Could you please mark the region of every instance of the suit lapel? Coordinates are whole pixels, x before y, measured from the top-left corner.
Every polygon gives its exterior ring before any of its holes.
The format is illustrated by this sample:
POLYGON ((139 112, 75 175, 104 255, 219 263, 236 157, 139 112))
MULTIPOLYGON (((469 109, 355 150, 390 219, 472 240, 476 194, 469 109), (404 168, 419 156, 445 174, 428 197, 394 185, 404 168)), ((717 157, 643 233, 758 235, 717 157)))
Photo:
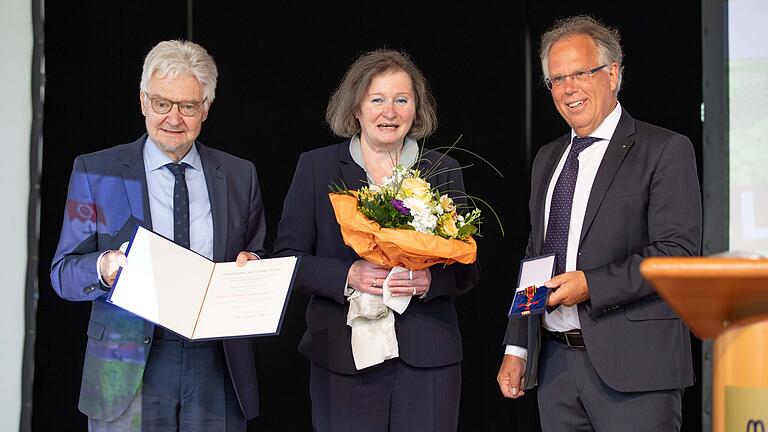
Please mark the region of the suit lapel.
POLYGON ((207 187, 211 209, 213 228, 213 261, 220 261, 224 259, 226 252, 227 225, 228 217, 227 211, 228 207, 227 198, 227 180, 225 174, 220 168, 220 163, 216 157, 204 146, 200 143, 196 143, 198 151, 200 154, 207 187))
MULTIPOLYGON (((538 180, 538 184, 532 185, 531 198, 533 202, 531 210, 534 214, 532 216, 532 237, 534 241, 533 252, 536 257, 543 254, 546 200, 549 187, 556 168, 570 142, 570 132, 556 140, 557 145, 547 160, 543 162, 542 174, 538 180)), ((538 359, 541 348, 541 342, 542 334, 541 329, 542 315, 531 316, 528 325, 528 347, 529 357, 524 374, 525 390, 532 389, 538 385, 538 359)))
POLYGON ((558 163, 568 146, 570 135, 567 134, 558 139, 559 143, 552 155, 545 163, 543 170, 543 175, 539 180, 536 191, 533 196, 535 200, 533 208, 534 214, 534 220, 539 222, 531 225, 538 231, 534 236, 535 242, 534 249, 537 256, 543 253, 545 218, 545 208, 548 189, 558 163))
POLYGON ((147 184, 146 173, 143 161, 143 150, 146 139, 146 134, 138 140, 128 146, 123 158, 122 163, 124 167, 122 173, 123 182, 131 213, 136 221, 149 230, 152 226, 147 184))
POLYGON ((579 242, 581 244, 586 234, 589 230, 599 208, 617 172, 628 152, 634 143, 635 121, 626 111, 622 110, 622 115, 600 165, 593 183, 586 210, 579 242))
MULTIPOLYGON (((356 190, 363 186, 368 184, 367 177, 365 171, 353 160, 349 150, 349 140, 339 145, 339 157, 341 173, 341 178, 346 186, 346 188, 356 190)), ((345 185, 338 185, 343 187, 345 185)))

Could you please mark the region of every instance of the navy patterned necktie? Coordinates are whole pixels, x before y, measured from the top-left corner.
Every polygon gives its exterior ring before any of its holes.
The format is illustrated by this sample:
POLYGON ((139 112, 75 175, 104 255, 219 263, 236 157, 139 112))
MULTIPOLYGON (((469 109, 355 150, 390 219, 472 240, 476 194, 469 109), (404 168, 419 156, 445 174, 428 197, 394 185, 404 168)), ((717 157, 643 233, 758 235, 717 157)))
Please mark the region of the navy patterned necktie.
POLYGON ((554 187, 551 200, 545 239, 544 244, 544 254, 556 254, 556 275, 560 274, 565 272, 566 256, 572 204, 579 166, 578 157, 579 153, 601 138, 589 137, 582 138, 575 136, 563 167, 554 187))
POLYGON ((186 182, 185 173, 186 168, 190 166, 186 163, 170 163, 165 165, 175 177, 173 196, 174 242, 183 247, 188 249, 190 248, 189 219, 189 196, 186 182))

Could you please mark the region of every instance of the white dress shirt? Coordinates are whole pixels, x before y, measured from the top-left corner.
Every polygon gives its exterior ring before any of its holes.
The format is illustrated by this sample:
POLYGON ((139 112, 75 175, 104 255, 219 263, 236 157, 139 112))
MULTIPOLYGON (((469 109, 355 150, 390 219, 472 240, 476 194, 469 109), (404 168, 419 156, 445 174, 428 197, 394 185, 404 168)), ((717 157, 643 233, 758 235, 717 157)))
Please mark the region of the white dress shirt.
MULTIPOLYGON (((621 116, 621 107, 618 102, 615 108, 589 136, 601 139, 583 150, 578 156, 579 166, 578 174, 572 203, 566 257, 565 272, 576 270, 580 236, 587 205, 594 180, 610 141, 615 131, 621 116)), ((545 313, 543 319, 543 327, 548 330, 562 332, 581 328, 578 314, 577 305, 569 306, 562 305, 550 313, 545 313)), ((553 191, 558 178, 562 170, 571 145, 569 144, 559 161, 549 184, 545 203, 544 222, 544 229, 545 237, 553 191)), ((525 348, 509 345, 505 349, 505 354, 511 354, 526 359, 528 354, 525 348)), ((571 143, 576 133, 572 128, 571 133, 571 143)))

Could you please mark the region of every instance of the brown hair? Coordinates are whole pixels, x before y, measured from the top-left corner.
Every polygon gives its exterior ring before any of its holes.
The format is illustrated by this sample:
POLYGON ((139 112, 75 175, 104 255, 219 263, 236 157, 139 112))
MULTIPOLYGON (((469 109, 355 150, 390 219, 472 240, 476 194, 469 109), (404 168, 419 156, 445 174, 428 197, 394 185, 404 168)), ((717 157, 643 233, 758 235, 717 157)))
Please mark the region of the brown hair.
POLYGON ((407 135, 415 139, 421 139, 431 134, 437 128, 437 121, 434 99, 429 90, 426 80, 421 72, 404 52, 385 49, 379 49, 361 55, 348 69, 338 87, 330 98, 326 111, 326 120, 332 130, 336 135, 348 138, 360 131, 360 125, 355 115, 359 109, 360 105, 374 78, 387 72, 396 71, 404 71, 410 76, 416 101, 415 119, 407 135))

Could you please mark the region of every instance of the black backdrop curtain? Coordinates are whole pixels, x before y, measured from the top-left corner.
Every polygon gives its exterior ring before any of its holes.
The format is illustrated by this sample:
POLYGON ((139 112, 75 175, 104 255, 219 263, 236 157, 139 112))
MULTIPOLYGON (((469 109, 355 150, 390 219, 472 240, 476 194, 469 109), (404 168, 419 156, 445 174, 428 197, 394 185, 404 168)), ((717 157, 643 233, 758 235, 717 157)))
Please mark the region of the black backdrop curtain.
MULTIPOLYGON (((539 36, 557 17, 587 12, 621 29, 626 57, 624 88, 618 98, 634 117, 689 135, 701 157, 701 14, 699 1, 669 2, 561 2, 553 0, 506 2, 502 5, 480 2, 430 6, 413 3, 375 4, 265 2, 149 1, 45 3, 45 60, 47 76, 45 104, 39 287, 32 430, 86 430, 85 417, 76 410, 90 305, 59 300, 49 285, 48 272, 62 221, 67 181, 75 155, 135 140, 144 130, 137 91, 144 54, 159 40, 193 37, 215 58, 220 70, 218 93, 200 138, 204 143, 254 161, 260 176, 268 220, 267 249, 271 248, 286 193, 300 152, 338 142, 323 122, 326 102, 349 64, 362 52, 382 47, 406 50, 426 75, 437 101, 440 128, 427 142, 427 147, 447 146, 463 135, 460 145, 484 156, 504 173, 502 180, 471 156, 458 152, 452 154, 463 164, 476 164, 463 172, 468 192, 490 201, 501 217, 507 235, 502 238, 496 223, 489 216, 479 243, 483 274, 480 286, 457 299, 465 351, 460 431, 538 431, 535 391, 520 401, 503 400, 494 381, 503 350, 501 343, 508 309, 528 233, 529 158, 541 145, 568 131, 541 82, 537 45, 539 36)), ((250 424, 250 431, 311 431, 308 391, 308 363, 296 350, 303 327, 307 297, 297 293, 291 299, 281 336, 254 340, 261 391, 262 416, 250 424)), ((684 395, 684 430, 700 430, 700 387, 691 388, 684 395)), ((694 340, 694 358, 699 369, 699 343, 694 340)))

